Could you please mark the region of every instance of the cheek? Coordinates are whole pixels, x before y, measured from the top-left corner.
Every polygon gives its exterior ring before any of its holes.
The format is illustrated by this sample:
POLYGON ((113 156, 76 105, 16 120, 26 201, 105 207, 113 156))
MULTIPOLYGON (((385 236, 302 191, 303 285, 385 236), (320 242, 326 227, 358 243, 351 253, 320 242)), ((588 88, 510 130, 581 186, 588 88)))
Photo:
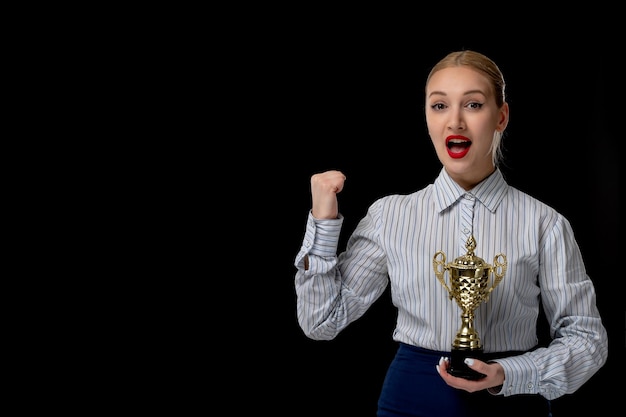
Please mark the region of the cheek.
POLYGON ((430 114, 427 112, 425 117, 425 121, 429 131, 435 132, 440 131, 446 127, 446 117, 441 114, 430 114))
POLYGON ((428 130, 428 134, 431 142, 435 147, 437 147, 441 141, 441 134, 429 128, 428 130))
POLYGON ((429 135, 433 136, 434 133, 436 135, 438 131, 438 126, 436 122, 431 118, 426 117, 426 125, 429 135))

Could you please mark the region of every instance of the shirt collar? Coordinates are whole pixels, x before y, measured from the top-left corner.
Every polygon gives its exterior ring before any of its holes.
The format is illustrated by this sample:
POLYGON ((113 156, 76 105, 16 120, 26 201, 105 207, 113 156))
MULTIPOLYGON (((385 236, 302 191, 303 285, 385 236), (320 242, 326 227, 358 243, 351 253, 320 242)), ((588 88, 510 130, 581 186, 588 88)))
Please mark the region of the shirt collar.
POLYGON ((470 191, 466 191, 455 182, 454 182, 443 167, 434 182, 434 187, 436 196, 435 203, 437 211, 440 212, 451 206, 460 198, 467 193, 471 193, 479 201, 493 213, 504 197, 508 189, 508 185, 505 180, 500 170, 496 169, 493 173, 478 184, 470 191))

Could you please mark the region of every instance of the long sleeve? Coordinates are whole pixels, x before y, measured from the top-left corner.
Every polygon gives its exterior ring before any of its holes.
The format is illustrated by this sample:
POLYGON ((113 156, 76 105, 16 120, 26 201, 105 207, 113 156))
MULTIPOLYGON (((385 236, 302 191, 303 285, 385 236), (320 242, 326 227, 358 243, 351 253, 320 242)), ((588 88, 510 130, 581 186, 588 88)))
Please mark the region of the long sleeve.
POLYGON ((552 341, 547 348, 540 348, 520 356, 497 360, 504 368, 506 379, 500 392, 503 396, 538 393, 549 399, 572 393, 582 386, 606 361, 608 353, 608 342, 606 330, 602 323, 596 304, 594 285, 586 273, 581 254, 570 225, 563 217, 559 216, 553 227, 549 230, 541 247, 539 273, 539 283, 541 290, 541 297, 549 324, 552 341))
POLYGON ((297 298, 297 314, 300 326, 308 337, 318 340, 331 340, 349 324, 362 316, 367 310, 383 293, 388 283, 388 277, 383 252, 376 242, 375 227, 363 227, 366 223, 373 225, 370 215, 361 221, 360 232, 355 232, 348 243, 347 251, 341 254, 344 262, 340 262, 336 252, 343 216, 335 220, 317 220, 309 213, 305 235, 302 246, 296 257, 295 263, 296 269, 295 286, 297 298), (353 256, 359 259, 352 259, 346 262, 345 258, 353 256))

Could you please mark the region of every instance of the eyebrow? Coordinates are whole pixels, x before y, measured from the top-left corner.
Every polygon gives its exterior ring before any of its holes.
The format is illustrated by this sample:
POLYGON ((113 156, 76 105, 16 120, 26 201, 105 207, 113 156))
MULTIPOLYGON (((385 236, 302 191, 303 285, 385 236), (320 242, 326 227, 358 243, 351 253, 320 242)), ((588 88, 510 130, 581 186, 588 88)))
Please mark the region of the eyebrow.
MULTIPOLYGON (((475 89, 477 90, 470 90, 463 93, 463 95, 468 95, 476 93, 482 94, 483 96, 487 97, 487 94, 481 90, 479 89, 475 89)), ((448 95, 444 92, 435 90, 429 94, 429 98, 434 95, 439 95, 446 96, 448 95)))

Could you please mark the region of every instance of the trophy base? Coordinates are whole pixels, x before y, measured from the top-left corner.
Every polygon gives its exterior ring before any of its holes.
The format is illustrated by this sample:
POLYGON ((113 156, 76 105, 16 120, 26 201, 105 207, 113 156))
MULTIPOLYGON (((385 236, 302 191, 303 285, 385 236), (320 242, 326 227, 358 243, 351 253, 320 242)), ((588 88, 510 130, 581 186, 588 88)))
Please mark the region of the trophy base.
POLYGON ((472 358, 482 360, 483 353, 483 349, 455 348, 451 350, 450 365, 448 369, 448 373, 454 376, 470 380, 478 380, 486 376, 486 375, 473 370, 464 363, 465 358, 472 358))

